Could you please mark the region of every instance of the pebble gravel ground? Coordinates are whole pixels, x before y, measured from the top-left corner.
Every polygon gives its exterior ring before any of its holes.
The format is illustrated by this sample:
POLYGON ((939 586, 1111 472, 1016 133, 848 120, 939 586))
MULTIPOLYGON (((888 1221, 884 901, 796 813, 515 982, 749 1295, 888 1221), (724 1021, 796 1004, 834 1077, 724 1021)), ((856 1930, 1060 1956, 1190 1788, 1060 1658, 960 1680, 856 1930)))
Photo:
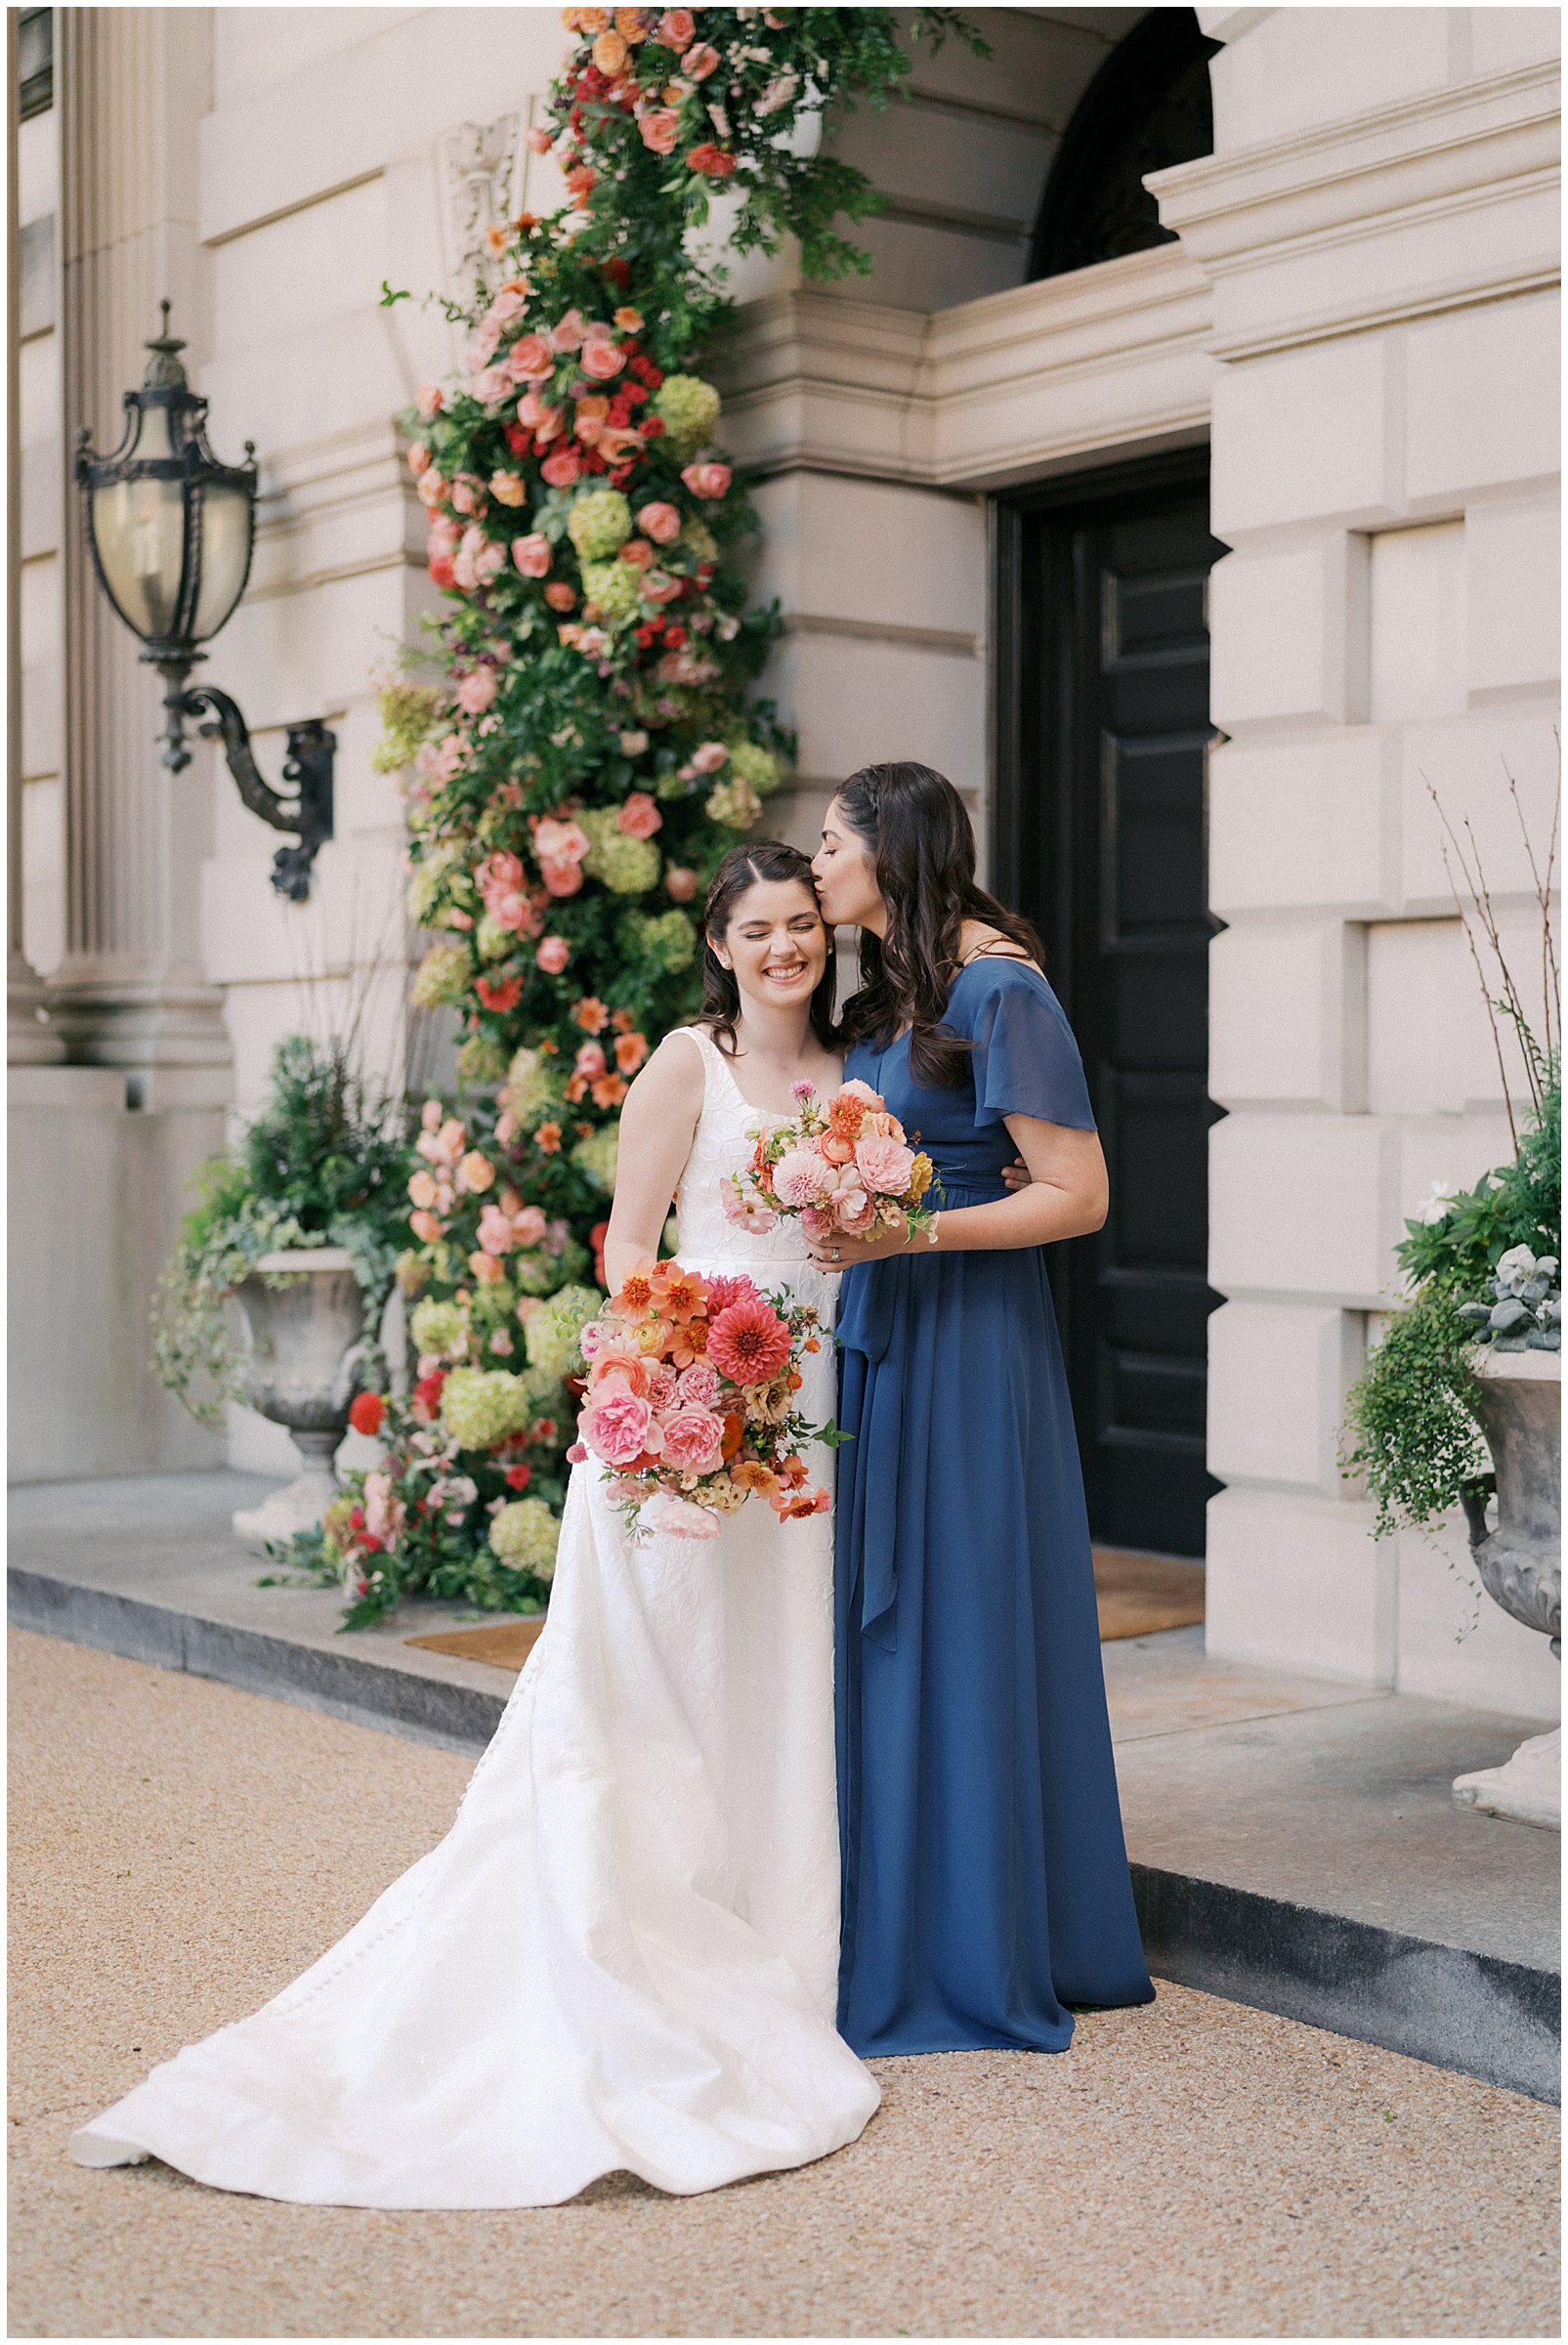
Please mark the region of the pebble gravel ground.
POLYGON ((1468 2079, 1170 1984, 1144 2010, 1085 2016, 1067 2056, 966 2054, 879 2064, 885 2105, 858 2145, 813 2167, 681 2200, 614 2175, 564 2209, 449 2214, 299 2208, 209 2192, 155 2164, 95 2173, 67 2162, 65 2136, 183 2043, 247 2012, 298 1973, 446 1828, 469 1769, 466 1759, 309 1712, 40 1637, 12 1636, 11 2335, 25 2337, 1081 2336, 1555 2337, 1557 2112, 1468 2079))

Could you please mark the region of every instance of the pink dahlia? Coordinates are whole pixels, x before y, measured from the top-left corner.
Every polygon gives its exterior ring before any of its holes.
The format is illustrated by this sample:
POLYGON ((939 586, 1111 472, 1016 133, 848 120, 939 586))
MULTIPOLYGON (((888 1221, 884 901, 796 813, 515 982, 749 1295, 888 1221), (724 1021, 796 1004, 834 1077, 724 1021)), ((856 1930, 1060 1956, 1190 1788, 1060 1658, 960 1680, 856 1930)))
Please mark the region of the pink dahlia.
POLYGON ((719 1372, 741 1386, 769 1383, 784 1369, 790 1357, 790 1337, 788 1327, 762 1299, 737 1300, 709 1321, 707 1355, 719 1372))
POLYGON ((835 1185, 835 1172, 814 1148, 797 1147, 789 1150, 780 1159, 773 1172, 773 1191, 784 1206, 797 1209, 822 1204, 831 1193, 835 1185))

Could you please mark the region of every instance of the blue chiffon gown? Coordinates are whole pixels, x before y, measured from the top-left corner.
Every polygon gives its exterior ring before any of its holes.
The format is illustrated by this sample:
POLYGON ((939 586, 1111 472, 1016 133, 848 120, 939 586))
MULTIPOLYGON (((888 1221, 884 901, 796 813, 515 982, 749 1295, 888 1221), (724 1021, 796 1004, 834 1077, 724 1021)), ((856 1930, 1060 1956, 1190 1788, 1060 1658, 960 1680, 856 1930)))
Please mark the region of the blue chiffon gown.
MULTIPOLYGON (((1066 2005, 1131 2006, 1154 1998, 1131 1896, 1107 1714, 1089 1540, 1077 1444, 1042 1249, 943 1254, 919 1251, 845 1272, 836 1325, 841 1350, 835 1589, 838 1766, 842 1869, 839 2029, 862 2057, 977 2048, 1066 2049, 1075 2025, 1066 2005)), ((949 1207, 995 1201, 1008 1194, 1000 1173, 1017 1152, 1002 1118, 1013 1112, 1086 1130, 1094 1126, 1077 1045, 1049 984, 1028 963, 995 957, 973 959, 955 978, 944 1023, 974 1044, 969 1069, 954 1088, 928 1089, 913 1078, 907 1040, 851 1049, 845 1074, 868 1082, 932 1156, 949 1207)))

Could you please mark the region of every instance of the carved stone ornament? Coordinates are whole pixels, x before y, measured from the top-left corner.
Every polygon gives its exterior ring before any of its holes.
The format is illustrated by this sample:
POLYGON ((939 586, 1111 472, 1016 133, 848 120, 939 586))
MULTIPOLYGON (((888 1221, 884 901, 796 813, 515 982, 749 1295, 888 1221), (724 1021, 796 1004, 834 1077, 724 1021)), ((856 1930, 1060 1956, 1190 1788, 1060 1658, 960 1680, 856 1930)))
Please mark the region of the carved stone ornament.
POLYGON ((463 123, 444 135, 439 149, 449 277, 455 287, 466 288, 479 277, 493 282, 498 273, 498 256, 489 249, 487 232, 494 225, 510 221, 518 208, 516 186, 523 128, 521 109, 514 109, 487 124, 463 123))

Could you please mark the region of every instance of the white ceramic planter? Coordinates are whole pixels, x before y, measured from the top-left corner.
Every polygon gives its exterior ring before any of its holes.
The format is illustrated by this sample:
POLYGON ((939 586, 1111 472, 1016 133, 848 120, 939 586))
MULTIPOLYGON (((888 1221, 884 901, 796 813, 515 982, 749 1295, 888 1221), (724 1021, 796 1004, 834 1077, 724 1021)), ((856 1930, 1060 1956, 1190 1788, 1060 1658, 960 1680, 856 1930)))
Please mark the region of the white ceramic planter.
MULTIPOLYGON (((1498 1525, 1489 1532, 1480 1507, 1469 1509, 1472 1555, 1486 1590, 1512 1617, 1551 1638, 1553 1651, 1560 1653, 1561 1602, 1561 1354, 1542 1351, 1485 1354, 1478 1368, 1479 1411, 1497 1471, 1498 1525)), ((1460 1776, 1452 1786, 1455 1802, 1516 1820, 1561 1829, 1560 1730, 1527 1739, 1504 1766, 1460 1776)))
POLYGON ((343 1248, 288 1249, 262 1257, 235 1293, 251 1340, 244 1373, 246 1398, 261 1414, 288 1428, 305 1468, 300 1476, 253 1509, 234 1513, 233 1530, 258 1546, 318 1526, 336 1490, 331 1462, 346 1433, 353 1391, 354 1357, 363 1338, 363 1300, 350 1254, 343 1248))

